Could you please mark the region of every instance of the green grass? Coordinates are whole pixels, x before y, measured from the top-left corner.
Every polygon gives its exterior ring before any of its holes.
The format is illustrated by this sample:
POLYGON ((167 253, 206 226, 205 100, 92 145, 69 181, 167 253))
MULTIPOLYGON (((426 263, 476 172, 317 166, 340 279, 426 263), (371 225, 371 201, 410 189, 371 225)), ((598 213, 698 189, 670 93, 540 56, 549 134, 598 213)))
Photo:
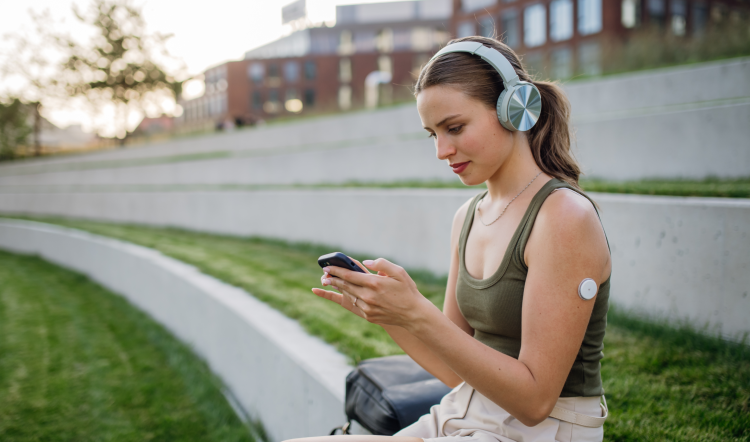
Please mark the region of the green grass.
POLYGON ((205 365, 161 327, 122 298, 108 292, 83 276, 50 264, 38 258, 0 252, 0 441, 60 441, 252 441, 247 428, 237 417, 221 392, 221 386, 205 365))
MULTIPOLYGON (((605 427, 605 441, 673 440, 678 441, 750 441, 750 347, 702 334, 686 326, 675 327, 637 319, 614 309, 609 315, 602 374, 612 414, 605 427)), ((243 288, 301 323, 307 330, 331 343, 354 361, 380 356, 401 353, 399 349, 380 328, 350 314, 336 305, 315 297, 309 287, 319 286, 320 270, 315 261, 320 254, 330 252, 330 248, 306 244, 294 244, 264 239, 221 236, 172 229, 110 224, 78 220, 44 219, 48 221, 122 239, 158 249, 166 254, 195 265, 203 271, 243 288)), ((410 272, 422 292, 435 304, 442 305, 446 280, 424 272, 410 272)))
POLYGON ((708 178, 703 180, 646 180, 617 182, 598 180, 582 180, 581 185, 587 191, 596 192, 675 196, 745 198, 750 198, 750 177, 745 178, 729 179, 708 178))
MULTIPOLYGON (((160 192, 214 191, 250 191, 273 190, 317 189, 371 188, 384 189, 475 189, 479 191, 486 189, 486 185, 466 186, 458 180, 445 181, 439 180, 407 180, 388 182, 369 182, 351 181, 339 184, 333 183, 273 185, 261 184, 188 184, 162 185, 137 184, 127 185, 71 185, 67 186, 33 185, 12 185, 0 186, 0 192, 17 193, 30 193, 34 192, 55 193, 160 192)), ((583 179, 580 183, 583 189, 590 192, 699 197, 750 198, 750 178, 724 179, 709 178, 702 180, 670 180, 608 181, 592 179, 583 179)))

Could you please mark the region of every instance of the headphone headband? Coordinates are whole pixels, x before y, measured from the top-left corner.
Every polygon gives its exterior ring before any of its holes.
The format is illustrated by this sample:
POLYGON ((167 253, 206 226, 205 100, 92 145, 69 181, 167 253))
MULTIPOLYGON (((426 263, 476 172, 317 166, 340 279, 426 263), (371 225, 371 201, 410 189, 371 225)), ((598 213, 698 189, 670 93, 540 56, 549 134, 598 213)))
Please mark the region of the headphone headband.
POLYGON ((541 96, 538 89, 534 86, 532 82, 520 81, 516 72, 506 57, 496 50, 486 46, 479 42, 465 41, 448 45, 440 50, 431 58, 430 62, 444 54, 456 52, 464 52, 479 56, 496 70, 502 78, 504 89, 498 98, 496 107, 498 119, 501 125, 511 131, 528 131, 534 126, 539 118, 542 109, 541 96))
POLYGON ((444 54, 459 52, 464 52, 479 56, 488 63, 494 67, 496 71, 500 74, 504 83, 508 86, 514 86, 518 81, 518 77, 514 69, 508 60, 496 50, 486 46, 479 42, 464 41, 451 44, 446 46, 439 51, 432 57, 431 61, 444 54))

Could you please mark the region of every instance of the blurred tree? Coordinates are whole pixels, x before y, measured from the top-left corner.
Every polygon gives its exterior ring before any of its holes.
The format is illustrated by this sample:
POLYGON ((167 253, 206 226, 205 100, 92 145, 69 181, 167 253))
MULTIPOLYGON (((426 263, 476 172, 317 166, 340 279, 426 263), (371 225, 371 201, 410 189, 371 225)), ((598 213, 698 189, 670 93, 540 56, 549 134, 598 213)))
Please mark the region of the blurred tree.
POLYGON ((23 104, 19 99, 16 98, 7 103, 0 102, 0 161, 10 160, 18 156, 20 147, 24 146, 32 129, 27 122, 28 117, 27 113, 28 107, 23 104))
POLYGON ((76 18, 92 31, 92 36, 86 44, 54 31, 48 14, 32 15, 36 27, 35 42, 29 37, 16 37, 17 54, 8 61, 4 72, 18 75, 24 79, 34 91, 32 101, 81 99, 90 106, 89 112, 102 115, 107 107, 114 108, 115 135, 123 140, 129 135, 128 122, 133 112, 142 115, 163 113, 165 101, 173 102, 181 91, 182 83, 174 77, 183 73, 181 66, 166 67, 170 64, 177 65, 166 49, 165 44, 172 35, 147 32, 146 23, 139 8, 133 6, 129 0, 93 0, 84 13, 74 4, 73 11, 76 18))

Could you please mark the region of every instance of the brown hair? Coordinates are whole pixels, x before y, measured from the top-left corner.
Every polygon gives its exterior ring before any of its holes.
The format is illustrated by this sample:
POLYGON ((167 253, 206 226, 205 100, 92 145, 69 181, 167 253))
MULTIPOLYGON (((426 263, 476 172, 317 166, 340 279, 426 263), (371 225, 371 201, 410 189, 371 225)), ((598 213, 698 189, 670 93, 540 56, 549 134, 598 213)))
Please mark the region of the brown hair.
MULTIPOLYGON (((533 83, 540 92, 542 103, 542 113, 533 128, 526 133, 535 162, 542 171, 549 175, 564 181, 578 188, 578 181, 581 171, 570 150, 570 133, 569 122, 571 110, 569 101, 559 86, 555 83, 543 81, 533 81, 524 68, 515 52, 506 45, 494 39, 476 36, 451 40, 448 44, 466 41, 479 42, 500 52, 511 64, 520 80, 533 83)), ((485 104, 488 108, 495 109, 498 97, 504 89, 502 79, 497 71, 489 64, 477 56, 466 53, 448 53, 422 67, 414 89, 415 96, 428 87, 438 85, 450 85, 456 87, 469 96, 485 104)))

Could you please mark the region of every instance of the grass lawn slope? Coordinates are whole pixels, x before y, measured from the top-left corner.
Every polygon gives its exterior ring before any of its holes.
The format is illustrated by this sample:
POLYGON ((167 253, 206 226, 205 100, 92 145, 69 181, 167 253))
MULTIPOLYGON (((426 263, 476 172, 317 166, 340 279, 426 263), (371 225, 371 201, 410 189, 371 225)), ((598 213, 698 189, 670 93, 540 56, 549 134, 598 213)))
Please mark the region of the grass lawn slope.
MULTIPOLYGON (((605 426, 605 441, 750 441, 750 347, 702 335, 687 327, 678 328, 633 318, 614 309, 609 315, 603 362, 603 380, 610 408, 610 417, 605 426)), ((168 255, 194 265, 204 272, 247 290, 255 296, 300 322, 307 330, 331 343, 354 361, 399 353, 399 349, 381 329, 312 294, 309 288, 319 286, 321 271, 316 262, 317 256, 334 250, 323 247, 254 238, 241 238, 200 233, 167 228, 111 224, 77 220, 39 219, 137 243, 157 249, 168 255)), ((422 293, 436 304, 442 306, 446 280, 426 273, 410 272, 422 293)))
POLYGON ((3 442, 20 441, 252 441, 247 428, 237 417, 221 392, 221 386, 201 361, 157 324, 122 298, 106 291, 83 276, 55 266, 35 257, 15 255, 0 251, 0 438, 3 442))

